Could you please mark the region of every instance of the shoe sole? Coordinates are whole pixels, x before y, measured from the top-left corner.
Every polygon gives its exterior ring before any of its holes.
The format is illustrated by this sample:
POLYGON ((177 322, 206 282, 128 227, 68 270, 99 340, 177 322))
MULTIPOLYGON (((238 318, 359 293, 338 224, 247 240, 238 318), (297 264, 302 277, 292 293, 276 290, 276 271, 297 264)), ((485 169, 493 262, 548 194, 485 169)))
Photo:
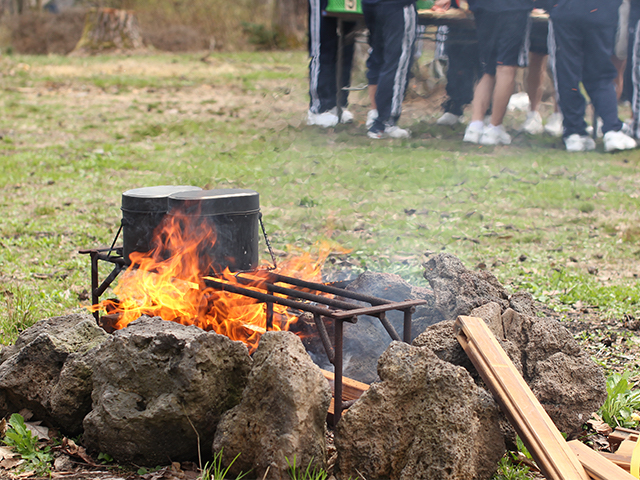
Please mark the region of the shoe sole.
POLYGON ((473 133, 465 133, 463 140, 465 142, 477 144, 479 144, 482 135, 483 134, 475 132, 471 132, 473 133))
POLYGON ((634 149, 638 147, 636 146, 632 147, 617 147, 609 148, 605 147, 604 151, 607 153, 611 153, 619 151, 633 150, 634 149))
POLYGON ((511 141, 508 142, 496 141, 495 142, 491 141, 484 140, 484 136, 482 139, 481 137, 479 144, 487 146, 506 145, 510 145, 511 143, 511 141))

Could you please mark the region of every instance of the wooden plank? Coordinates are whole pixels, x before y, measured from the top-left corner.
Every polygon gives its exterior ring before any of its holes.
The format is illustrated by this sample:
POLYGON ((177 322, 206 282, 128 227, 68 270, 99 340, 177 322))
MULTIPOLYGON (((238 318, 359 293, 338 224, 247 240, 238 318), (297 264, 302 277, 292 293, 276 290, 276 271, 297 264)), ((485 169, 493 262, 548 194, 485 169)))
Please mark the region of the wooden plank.
POLYGON ((574 440, 567 443, 590 476, 594 480, 635 480, 635 478, 626 471, 578 440, 574 440))
POLYGON ((619 455, 615 453, 601 452, 597 452, 602 456, 613 463, 617 465, 621 468, 628 472, 630 471, 631 458, 627 456, 619 455))
MULTIPOLYGON (((343 401, 350 401, 357 400, 365 391, 369 389, 369 385, 343 376, 343 391, 342 395, 343 401)), ((331 387, 333 396, 335 395, 334 384, 335 378, 334 373, 321 369, 323 375, 328 381, 331 387)), ((328 423, 333 424, 333 420, 335 409, 334 398, 332 397, 327 416, 328 423)))
MULTIPOLYGON (((363 392, 369 389, 369 385, 343 376, 343 390, 342 395, 343 401, 357 400, 361 396, 363 392)), ((334 382, 335 378, 334 373, 325 370, 321 370, 325 378, 329 381, 331 388, 334 393, 334 382)))
POLYGON ((545 476, 549 480, 589 480, 588 475, 526 383, 482 319, 473 317, 459 316, 455 324, 456 333, 458 340, 514 427, 545 476))
POLYGON ((636 446, 637 441, 628 438, 622 442, 618 448, 615 453, 619 455, 628 457, 630 459, 633 453, 633 451, 636 446))
POLYGON ((630 440, 637 441, 640 435, 639 431, 621 427, 617 427, 610 435, 609 433, 608 439, 611 444, 619 444, 625 440, 629 439, 630 440))

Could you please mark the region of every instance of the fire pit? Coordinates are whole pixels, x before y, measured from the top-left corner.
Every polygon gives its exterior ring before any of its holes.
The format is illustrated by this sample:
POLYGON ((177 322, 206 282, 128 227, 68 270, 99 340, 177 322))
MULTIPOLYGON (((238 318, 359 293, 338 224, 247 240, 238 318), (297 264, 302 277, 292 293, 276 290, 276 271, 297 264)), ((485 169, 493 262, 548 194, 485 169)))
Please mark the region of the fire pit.
MULTIPOLYGON (((258 223, 262 224, 257 191, 236 189, 203 191, 192 188, 166 186, 132 190, 123 194, 123 247, 115 247, 120 230, 109 249, 81 250, 91 258, 91 287, 94 315, 99 324, 107 327, 122 328, 143 314, 154 315, 185 324, 191 324, 244 341, 252 352, 263 333, 270 330, 289 330, 303 311, 311 314, 328 359, 335 369, 334 394, 336 400, 332 420, 337 423, 345 406, 343 402, 343 322, 356 323, 360 314, 378 318, 392 340, 410 342, 412 315, 416 306, 427 303, 423 300, 396 302, 353 292, 339 286, 301 279, 275 272, 277 266, 258 268, 258 223), (147 216, 143 215, 138 224, 152 228, 152 233, 136 227, 133 247, 128 243, 132 237, 129 231, 132 199, 141 199, 145 205, 153 204, 147 216), (120 285, 132 298, 100 302, 100 297, 126 267, 126 273, 120 285), (391 310, 402 310, 404 320, 402 338, 387 319, 386 312, 391 310), (112 264, 114 269, 99 283, 99 265, 100 261, 112 264), (151 300, 147 298, 151 289, 159 296, 151 300), (333 341, 328 333, 327 324, 333 326, 333 341), (111 314, 100 317, 99 308, 103 308, 111 314), (165 215, 160 215, 163 199, 166 203, 165 215), (183 302, 179 306, 170 302, 178 298, 183 302), (367 303, 364 307, 348 300, 367 303), (140 247, 148 244, 148 252, 140 247), (142 296, 147 303, 141 305, 142 296)), ((262 225, 265 241, 271 251, 266 233, 262 225)))

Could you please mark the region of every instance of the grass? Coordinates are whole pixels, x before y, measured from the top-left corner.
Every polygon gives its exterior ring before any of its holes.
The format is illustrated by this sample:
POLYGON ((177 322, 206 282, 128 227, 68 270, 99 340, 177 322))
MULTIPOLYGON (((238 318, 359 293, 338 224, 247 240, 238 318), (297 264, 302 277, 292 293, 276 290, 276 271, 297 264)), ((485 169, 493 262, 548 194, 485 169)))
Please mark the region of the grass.
MULTIPOLYGON (((76 310, 88 304, 89 260, 79 249, 110 244, 120 222, 120 194, 130 188, 166 184, 190 184, 210 188, 252 188, 260 193, 265 224, 274 247, 280 251, 295 247, 308 251, 318 240, 329 239, 351 251, 333 256, 327 274, 353 276, 365 270, 395 272, 414 284, 425 284, 421 264, 430 253, 448 252, 460 257, 468 268, 486 268, 512 291, 522 289, 561 312, 577 303, 599 307, 604 317, 639 316, 640 208, 640 152, 567 154, 556 139, 517 135, 509 148, 478 147, 461 143, 462 128, 436 127, 422 99, 409 101, 401 122, 415 132, 410 140, 374 142, 366 138, 362 122, 325 131, 305 126, 307 60, 304 51, 212 54, 205 63, 198 54, 161 54, 136 57, 101 56, 85 58, 8 56, 0 57, 0 166, 0 342, 13 342, 18 331, 41 318, 76 310)), ((361 120, 367 112, 365 94, 352 93, 352 109, 361 120)), ((522 120, 511 114, 509 127, 522 120)), ((269 259, 265 248, 260 258, 269 259)))

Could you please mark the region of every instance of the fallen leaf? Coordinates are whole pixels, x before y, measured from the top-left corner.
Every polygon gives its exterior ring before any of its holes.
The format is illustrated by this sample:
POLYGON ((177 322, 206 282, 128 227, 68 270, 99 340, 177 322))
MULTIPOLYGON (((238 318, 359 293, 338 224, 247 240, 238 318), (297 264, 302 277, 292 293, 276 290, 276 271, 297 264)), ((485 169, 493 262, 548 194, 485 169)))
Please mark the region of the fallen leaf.
POLYGON ((20 458, 15 457, 13 458, 6 458, 1 461, 0 462, 0 467, 1 467, 8 470, 12 469, 24 462, 25 461, 20 458))
POLYGON ((12 448, 8 447, 0 446, 0 460, 7 459, 9 459, 17 456, 17 455, 12 448))
POLYGON ((40 425, 41 422, 25 422, 25 425, 32 433, 35 437, 36 435, 39 440, 50 440, 49 434, 48 436, 49 431, 48 427, 40 425))

